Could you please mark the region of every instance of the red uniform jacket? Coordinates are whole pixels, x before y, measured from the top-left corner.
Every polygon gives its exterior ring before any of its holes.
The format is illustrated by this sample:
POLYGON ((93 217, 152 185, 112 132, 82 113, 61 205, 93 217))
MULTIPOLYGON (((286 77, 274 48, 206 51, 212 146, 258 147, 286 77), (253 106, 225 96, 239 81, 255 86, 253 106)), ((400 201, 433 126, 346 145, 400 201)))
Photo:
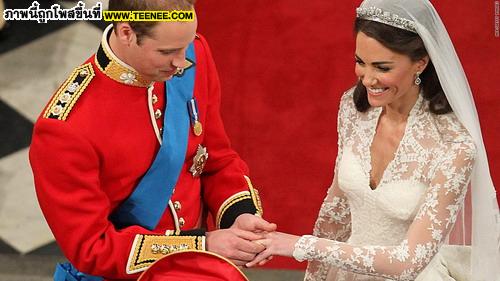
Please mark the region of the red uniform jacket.
POLYGON ((121 279, 134 279, 153 262, 165 254, 184 249, 205 249, 203 233, 184 235, 182 231, 198 228, 203 224, 203 212, 206 208, 216 219, 216 227, 229 227, 240 213, 262 213, 257 191, 253 189, 247 175, 247 166, 231 148, 219 113, 220 101, 220 86, 216 69, 206 41, 200 36, 195 39, 196 69, 194 96, 197 100, 203 131, 200 136, 196 136, 191 129, 184 165, 170 203, 156 229, 150 231, 138 226, 132 226, 117 230, 107 217, 132 193, 138 182, 151 165, 160 146, 158 139, 163 123, 161 116, 165 107, 164 83, 154 83, 152 93, 147 93, 152 84, 144 82, 139 74, 116 58, 107 44, 106 33, 109 29, 105 33, 99 51, 76 69, 55 94, 35 125, 30 152, 30 160, 34 174, 36 191, 42 211, 60 247, 68 259, 79 270, 90 275, 103 276, 106 280, 121 279), (200 177, 194 177, 190 170, 199 143, 208 148, 209 158, 200 177))

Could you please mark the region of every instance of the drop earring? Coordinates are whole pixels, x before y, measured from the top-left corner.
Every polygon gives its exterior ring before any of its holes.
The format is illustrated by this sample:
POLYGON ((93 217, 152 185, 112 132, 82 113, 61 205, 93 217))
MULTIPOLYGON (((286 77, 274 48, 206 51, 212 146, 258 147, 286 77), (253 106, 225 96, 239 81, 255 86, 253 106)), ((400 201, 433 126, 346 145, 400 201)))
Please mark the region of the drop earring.
POLYGON ((421 72, 416 72, 416 76, 415 81, 414 80, 415 85, 419 86, 421 83, 422 82, 420 76, 421 72))

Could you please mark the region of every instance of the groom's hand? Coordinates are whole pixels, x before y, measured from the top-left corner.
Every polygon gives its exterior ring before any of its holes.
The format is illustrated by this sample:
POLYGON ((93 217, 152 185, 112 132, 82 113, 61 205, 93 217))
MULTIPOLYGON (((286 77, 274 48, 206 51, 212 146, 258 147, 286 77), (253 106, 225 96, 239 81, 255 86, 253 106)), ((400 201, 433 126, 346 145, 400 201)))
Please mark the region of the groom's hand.
POLYGON ((258 216, 246 213, 247 214, 242 214, 238 216, 233 224, 229 229, 238 229, 251 232, 258 233, 265 232, 263 233, 272 232, 276 230, 276 224, 270 223, 258 216))
POLYGON ((243 266, 254 259, 258 253, 262 252, 266 248, 262 245, 251 241, 263 239, 263 235, 240 229, 235 228, 223 229, 208 232, 206 234, 206 242, 207 250, 223 256, 227 258, 237 265, 239 266, 243 266))
MULTIPOLYGON (((239 229, 256 233, 260 233, 264 234, 275 231, 277 227, 275 223, 270 223, 258 216, 250 214, 243 214, 237 217, 237 218, 231 227, 231 229, 239 229)), ((262 266, 273 258, 273 256, 269 256, 257 264, 262 266)), ((263 245, 258 242, 253 242, 256 243, 263 245)))

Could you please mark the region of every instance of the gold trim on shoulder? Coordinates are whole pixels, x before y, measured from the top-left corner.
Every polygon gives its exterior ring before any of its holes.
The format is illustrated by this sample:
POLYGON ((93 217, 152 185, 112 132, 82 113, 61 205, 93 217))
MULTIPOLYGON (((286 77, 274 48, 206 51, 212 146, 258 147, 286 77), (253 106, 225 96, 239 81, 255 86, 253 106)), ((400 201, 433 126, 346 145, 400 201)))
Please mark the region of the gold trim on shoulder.
POLYGON ((65 121, 79 98, 95 75, 93 68, 90 62, 80 66, 75 69, 55 94, 46 109, 43 116, 45 118, 51 118, 65 121))
POLYGON ((205 236, 175 236, 153 235, 148 235, 136 234, 129 257, 126 270, 127 274, 134 274, 146 270, 152 263, 166 255, 177 252, 191 250, 196 250, 205 251, 205 236))
POLYGON ((247 182, 249 188, 253 203, 257 209, 257 214, 255 215, 263 216, 263 209, 261 201, 258 190, 254 188, 249 177, 248 176, 244 176, 244 177, 247 182))
POLYGON ((226 200, 224 202, 219 209, 219 210, 216 217, 216 226, 219 230, 222 219, 222 218, 225 212, 233 205, 239 202, 247 199, 251 199, 251 195, 249 191, 242 191, 237 193, 230 197, 226 200))

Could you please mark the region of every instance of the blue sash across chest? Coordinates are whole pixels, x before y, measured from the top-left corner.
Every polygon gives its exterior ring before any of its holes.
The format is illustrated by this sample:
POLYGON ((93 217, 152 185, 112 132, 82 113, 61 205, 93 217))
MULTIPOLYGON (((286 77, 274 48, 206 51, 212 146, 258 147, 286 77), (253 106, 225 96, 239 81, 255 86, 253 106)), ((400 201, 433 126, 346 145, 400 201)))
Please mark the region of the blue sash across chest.
MULTIPOLYGON (((116 228, 123 228, 132 225, 139 225, 151 230, 155 228, 167 207, 180 174, 185 158, 189 134, 190 118, 187 105, 193 96, 195 73, 195 66, 184 70, 182 77, 174 76, 165 85, 167 101, 164 117, 164 124, 162 144, 152 165, 144 176, 128 199, 119 206, 110 218, 116 228)), ((195 63, 194 45, 190 44, 186 52, 186 58, 195 63)))

